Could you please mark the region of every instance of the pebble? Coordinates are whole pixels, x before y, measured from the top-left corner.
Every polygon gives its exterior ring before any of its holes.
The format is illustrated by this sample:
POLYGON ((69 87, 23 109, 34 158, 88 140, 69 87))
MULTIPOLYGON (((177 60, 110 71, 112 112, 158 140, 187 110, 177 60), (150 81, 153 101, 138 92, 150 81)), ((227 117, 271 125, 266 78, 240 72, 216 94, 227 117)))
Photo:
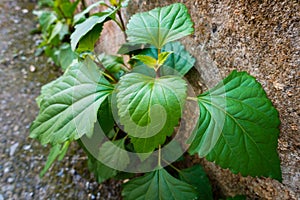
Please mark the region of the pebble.
POLYGON ((34 65, 30 65, 29 70, 31 72, 35 72, 36 71, 36 67, 34 65))
POLYGON ((8 173, 10 170, 9 166, 8 168, 7 166, 4 170, 4 173, 8 173))
POLYGON ((27 14, 29 12, 28 9, 22 9, 22 13, 25 14, 27 14))
POLYGON ((29 150, 31 147, 31 145, 24 145, 23 148, 23 150, 29 150))
POLYGON ((8 184, 9 183, 13 183, 14 181, 14 179, 15 178, 11 177, 7 179, 8 184))
POLYGON ((13 131, 18 131, 19 130, 19 126, 17 125, 15 125, 13 129, 13 131))
POLYGON ((4 198, 2 194, 0 194, 0 200, 4 200, 4 198))
POLYGON ((10 147, 10 151, 9 155, 12 156, 13 156, 19 144, 18 142, 14 144, 10 147))

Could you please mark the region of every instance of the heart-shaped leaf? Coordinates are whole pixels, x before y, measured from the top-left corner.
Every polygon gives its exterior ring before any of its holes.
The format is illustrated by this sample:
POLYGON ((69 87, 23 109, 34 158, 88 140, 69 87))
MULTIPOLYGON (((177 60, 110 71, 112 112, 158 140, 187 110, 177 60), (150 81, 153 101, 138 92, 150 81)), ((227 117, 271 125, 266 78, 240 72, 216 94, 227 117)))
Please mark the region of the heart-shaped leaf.
POLYGON ((206 156, 208 160, 214 161, 222 167, 231 169, 235 173, 239 172, 244 176, 248 175, 255 176, 268 176, 276 179, 281 180, 281 176, 280 163, 277 152, 277 142, 279 131, 278 127, 280 123, 277 110, 273 106, 271 102, 267 97, 265 92, 259 83, 251 76, 244 72, 233 71, 232 73, 214 88, 203 94, 198 97, 200 111, 199 128, 190 149, 191 154, 197 152, 201 157, 206 156))
POLYGON ((135 148, 139 152, 149 152, 165 142, 166 136, 170 136, 174 130, 174 126, 176 126, 181 115, 186 95, 186 84, 184 80, 176 76, 167 76, 159 78, 154 78, 136 73, 132 73, 121 77, 117 90, 117 104, 120 121, 124 126, 125 131, 130 135, 135 148))
POLYGON ((122 195, 124 198, 124 200, 166 200, 185 200, 189 199, 190 200, 197 199, 198 194, 196 190, 193 186, 188 184, 173 177, 164 169, 160 169, 153 172, 147 173, 144 176, 131 180, 123 185, 122 195))
POLYGON ((184 4, 176 3, 169 6, 164 7, 160 8, 156 8, 150 11, 136 14, 132 16, 128 23, 126 32, 128 37, 128 42, 138 43, 142 43, 151 44, 160 49, 167 43, 181 38, 185 36, 189 35, 194 32, 193 24, 189 15, 187 9, 184 4))

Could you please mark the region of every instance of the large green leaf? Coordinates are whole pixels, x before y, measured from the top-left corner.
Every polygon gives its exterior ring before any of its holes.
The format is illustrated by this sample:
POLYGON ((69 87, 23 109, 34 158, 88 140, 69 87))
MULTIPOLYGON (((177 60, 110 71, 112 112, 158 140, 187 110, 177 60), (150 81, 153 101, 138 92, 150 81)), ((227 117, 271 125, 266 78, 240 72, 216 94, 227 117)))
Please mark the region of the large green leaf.
POLYGON ((189 184, 190 184, 196 188, 199 194, 199 200, 212 200, 213 198, 212 189, 208 178, 205 172, 201 166, 199 165, 194 165, 193 167, 184 169, 179 172, 179 176, 181 180, 186 182, 189 184))
POLYGON ((267 97, 265 92, 259 83, 251 76, 244 72, 233 71, 230 75, 214 88, 203 94, 198 97, 200 113, 199 127, 195 138, 190 148, 191 153, 197 152, 201 157, 206 156, 208 160, 214 161, 222 167, 231 169, 235 173, 239 172, 243 175, 260 176, 268 176, 276 179, 281 180, 281 176, 280 163, 277 152, 277 142, 279 131, 278 127, 280 123, 277 110, 273 106, 271 102, 267 97))
MULTIPOLYGON (((172 52, 174 53, 170 54, 166 60, 160 68, 160 73, 162 76, 167 75, 178 75, 183 76, 194 66, 195 60, 185 49, 183 45, 179 42, 177 41, 175 42, 171 42, 166 44, 161 50, 163 52, 172 52)), ((147 55, 158 59, 157 50, 155 47, 151 47, 144 50, 139 54, 147 55)), ((139 62, 136 66, 136 68, 138 68, 143 67, 139 62)))
POLYGON ((42 94, 43 99, 39 99, 40 111, 36 119, 31 126, 30 138, 38 138, 42 144, 50 143, 53 144, 61 143, 65 141, 80 138, 83 134, 91 135, 93 132, 94 124, 97 119, 97 112, 101 104, 113 90, 113 86, 101 75, 99 69, 93 61, 88 58, 83 62, 75 65, 68 69, 62 77, 57 81, 51 83, 50 87, 46 87, 43 91, 47 94, 42 94))
MULTIPOLYGON (((71 47, 73 51, 75 50, 77 45, 81 38, 82 38, 91 31, 92 31, 95 26, 100 24, 104 25, 102 24, 112 15, 116 12, 116 9, 112 10, 110 9, 97 15, 94 15, 90 17, 83 22, 75 26, 75 31, 72 33, 71 38, 71 47)), ((102 30, 101 28, 100 32, 102 30)), ((98 36, 100 33, 99 31, 99 33, 98 36)))
POLYGON ((176 76, 167 76, 159 78, 154 78, 136 73, 132 73, 121 77, 117 90, 117 104, 120 121, 124 126, 125 131, 130 135, 135 148, 139 152, 150 152, 161 144, 165 143, 166 136, 170 136, 174 130, 174 126, 176 126, 181 115, 186 95, 186 84, 184 80, 176 76))
POLYGON ((144 43, 151 44, 160 49, 167 43, 181 38, 185 36, 189 35, 194 32, 193 24, 189 15, 187 9, 184 4, 176 3, 166 7, 158 8, 152 10, 148 12, 139 13, 132 16, 128 23, 126 32, 128 36, 128 41, 135 43, 144 43))
POLYGON ((146 173, 144 176, 131 180, 123 185, 122 195, 124 198, 124 200, 190 200, 197 199, 198 194, 195 188, 192 186, 171 176, 165 169, 161 169, 150 173, 146 173))

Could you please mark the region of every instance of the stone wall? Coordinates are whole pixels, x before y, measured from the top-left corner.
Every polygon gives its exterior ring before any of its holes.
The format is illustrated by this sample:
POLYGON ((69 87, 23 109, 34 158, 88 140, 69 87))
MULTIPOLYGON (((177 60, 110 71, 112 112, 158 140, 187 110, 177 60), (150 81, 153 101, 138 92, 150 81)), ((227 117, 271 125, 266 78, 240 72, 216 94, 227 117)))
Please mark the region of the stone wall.
MULTIPOLYGON (((229 170, 222 169, 214 164, 201 159, 196 159, 203 164, 214 186, 214 190, 222 195, 231 196, 238 194, 246 194, 249 198, 268 199, 300 199, 300 139, 299 135, 300 113, 300 5, 298 0, 286 0, 268 1, 260 0, 254 1, 239 0, 235 1, 225 0, 221 1, 213 0, 183 0, 179 1, 171 0, 162 1, 154 0, 133 0, 125 12, 125 18, 129 18, 134 13, 151 9, 158 6, 162 6, 177 2, 183 2, 188 8, 195 25, 195 34, 182 40, 186 47, 197 59, 195 75, 200 77, 203 82, 209 87, 228 74, 231 70, 235 69, 248 72, 257 78, 280 113, 281 127, 278 150, 281 160, 281 166, 283 177, 283 183, 267 178, 260 178, 244 177, 232 174, 229 170)), ((102 41, 111 41, 121 35, 120 30, 111 24, 107 24, 108 30, 102 37, 102 41)), ((108 43, 98 48, 113 53, 118 43, 108 43)))

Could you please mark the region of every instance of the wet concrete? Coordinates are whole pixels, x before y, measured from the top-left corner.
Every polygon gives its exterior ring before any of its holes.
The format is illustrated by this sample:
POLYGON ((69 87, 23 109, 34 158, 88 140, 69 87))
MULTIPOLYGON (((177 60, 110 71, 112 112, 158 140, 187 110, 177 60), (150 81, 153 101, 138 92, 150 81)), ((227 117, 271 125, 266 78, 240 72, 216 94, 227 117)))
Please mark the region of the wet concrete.
POLYGON ((45 163, 46 157, 49 152, 49 147, 43 147, 38 142, 28 138, 30 124, 38 113, 38 109, 35 102, 35 98, 39 95, 40 87, 44 84, 56 78, 61 72, 53 64, 49 63, 45 57, 35 57, 34 52, 37 44, 40 40, 39 35, 30 35, 30 31, 36 26, 32 12, 36 4, 34 1, 26 0, 13 1, 11 0, 0 0, 0 89, 0 136, 0 200, 5 199, 118 199, 120 195, 120 183, 113 181, 107 182, 101 185, 97 184, 87 169, 86 162, 86 158, 83 152, 78 148, 77 144, 72 145, 64 160, 56 163, 51 170, 42 179, 38 176, 45 163))

